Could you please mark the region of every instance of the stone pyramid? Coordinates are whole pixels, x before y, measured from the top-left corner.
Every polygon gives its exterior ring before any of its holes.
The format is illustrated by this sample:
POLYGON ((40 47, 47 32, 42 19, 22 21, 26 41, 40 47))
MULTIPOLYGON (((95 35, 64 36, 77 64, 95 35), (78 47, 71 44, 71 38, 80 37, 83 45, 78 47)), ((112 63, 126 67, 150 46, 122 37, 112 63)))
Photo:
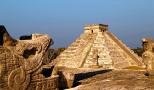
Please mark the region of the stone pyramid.
POLYGON ((84 33, 80 35, 80 37, 75 40, 69 47, 56 58, 57 64, 57 66, 62 66, 70 68, 89 68, 97 66, 102 67, 105 69, 120 69, 125 68, 131 66, 142 66, 142 58, 139 57, 121 41, 114 35, 110 32, 108 30, 108 25, 100 24, 91 24, 93 25, 88 25, 84 27, 84 33))

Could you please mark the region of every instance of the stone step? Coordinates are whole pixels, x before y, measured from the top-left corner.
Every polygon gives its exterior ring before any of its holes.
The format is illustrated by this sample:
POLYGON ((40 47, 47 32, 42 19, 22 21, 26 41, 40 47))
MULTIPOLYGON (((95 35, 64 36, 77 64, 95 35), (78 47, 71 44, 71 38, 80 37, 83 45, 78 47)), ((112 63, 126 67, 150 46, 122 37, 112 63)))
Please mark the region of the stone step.
POLYGON ((65 60, 69 60, 73 58, 71 57, 60 57, 60 59, 65 60))
POLYGON ((75 51, 76 53, 77 49, 78 48, 68 48, 67 50, 71 51, 75 51))
POLYGON ((113 60, 114 64, 117 64, 126 62, 126 60, 122 59, 115 59, 117 60, 113 60))
POLYGON ((78 47, 69 47, 69 49, 68 47, 66 51, 77 51, 78 49, 78 47))
POLYGON ((118 67, 122 68, 123 66, 123 68, 129 66, 128 63, 129 62, 122 62, 120 63, 114 64, 114 67, 118 68, 118 67))
POLYGON ((79 46, 79 44, 75 43, 73 44, 71 44, 68 48, 72 47, 73 48, 78 48, 79 46))
POLYGON ((72 53, 68 55, 68 54, 63 53, 62 52, 61 57, 73 56, 75 55, 72 53))
MULTIPOLYGON (((64 56, 67 55, 71 54, 75 54, 75 52, 71 52, 70 50, 70 52, 66 51, 62 53, 64 56), (65 54, 66 55, 64 55, 64 54, 65 54)), ((60 54, 60 56, 61 56, 61 55, 60 54)))
POLYGON ((73 57, 60 57, 61 60, 68 60, 72 58, 73 57))

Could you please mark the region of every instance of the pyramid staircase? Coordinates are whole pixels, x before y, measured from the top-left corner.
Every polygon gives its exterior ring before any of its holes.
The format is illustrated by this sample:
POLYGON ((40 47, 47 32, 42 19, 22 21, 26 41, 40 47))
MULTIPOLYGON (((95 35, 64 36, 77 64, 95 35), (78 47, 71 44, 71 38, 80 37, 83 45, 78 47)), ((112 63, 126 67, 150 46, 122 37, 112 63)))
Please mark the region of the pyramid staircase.
POLYGON ((79 38, 74 41, 62 54, 56 58, 59 62, 58 63, 57 65, 61 65, 61 64, 65 66, 70 65, 70 67, 73 67, 71 68, 76 67, 80 67, 79 63, 80 64, 81 63, 80 60, 77 60, 82 58, 80 56, 83 52, 84 54, 84 49, 86 48, 88 44, 93 42, 95 40, 93 40, 96 35, 95 34, 91 35, 93 34, 82 34, 79 38), (70 64, 71 62, 71 66, 70 64), (77 63, 74 63, 75 62, 77 63))
POLYGON ((90 68, 94 66, 100 66, 104 68, 105 69, 111 69, 116 68, 118 69, 127 67, 132 66, 143 66, 142 60, 143 59, 139 57, 130 49, 121 41, 115 36, 110 32, 108 31, 108 27, 107 25, 99 24, 95 24, 91 25, 87 25, 83 34, 77 39, 63 52, 55 59, 58 61, 57 66, 63 66, 71 68, 90 68))

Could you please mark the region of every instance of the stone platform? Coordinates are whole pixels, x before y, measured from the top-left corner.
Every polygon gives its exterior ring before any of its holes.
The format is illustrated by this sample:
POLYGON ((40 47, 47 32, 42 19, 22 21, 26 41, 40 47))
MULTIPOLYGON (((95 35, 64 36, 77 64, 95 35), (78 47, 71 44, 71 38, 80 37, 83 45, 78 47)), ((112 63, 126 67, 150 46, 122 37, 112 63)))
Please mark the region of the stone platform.
POLYGON ((77 68, 79 69, 75 68, 63 68, 65 67, 61 68, 58 70, 59 78, 61 84, 60 85, 60 89, 62 89, 74 87, 80 84, 79 81, 82 80, 87 79, 96 75, 105 73, 113 71, 111 69, 105 70, 102 68, 95 68, 91 69, 87 68, 77 68))
POLYGON ((99 74, 95 76, 88 79, 83 80, 79 81, 80 83, 80 85, 74 88, 68 89, 69 90, 154 90, 154 76, 146 76, 145 73, 147 73, 143 70, 112 70, 114 71, 104 74, 99 74), (108 78, 103 78, 106 77, 108 78))

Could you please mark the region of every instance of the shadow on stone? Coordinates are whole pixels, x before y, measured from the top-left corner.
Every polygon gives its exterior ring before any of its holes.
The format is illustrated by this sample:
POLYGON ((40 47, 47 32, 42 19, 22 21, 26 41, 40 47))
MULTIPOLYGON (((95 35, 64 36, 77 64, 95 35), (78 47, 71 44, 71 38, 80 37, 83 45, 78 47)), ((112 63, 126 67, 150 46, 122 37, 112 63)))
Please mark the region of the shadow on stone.
POLYGON ((83 73, 75 74, 75 78, 73 83, 73 87, 80 85, 82 83, 78 82, 78 81, 92 77, 96 75, 106 73, 111 71, 113 70, 110 69, 106 70, 102 70, 98 71, 90 72, 83 73))
POLYGON ((147 72, 143 75, 147 76, 151 75, 147 72))
POLYGON ((46 78, 51 76, 52 72, 54 67, 50 67, 52 68, 43 68, 42 72, 41 72, 46 78))
POLYGON ((24 36, 20 36, 20 40, 31 40, 32 39, 32 35, 22 35, 24 36))

